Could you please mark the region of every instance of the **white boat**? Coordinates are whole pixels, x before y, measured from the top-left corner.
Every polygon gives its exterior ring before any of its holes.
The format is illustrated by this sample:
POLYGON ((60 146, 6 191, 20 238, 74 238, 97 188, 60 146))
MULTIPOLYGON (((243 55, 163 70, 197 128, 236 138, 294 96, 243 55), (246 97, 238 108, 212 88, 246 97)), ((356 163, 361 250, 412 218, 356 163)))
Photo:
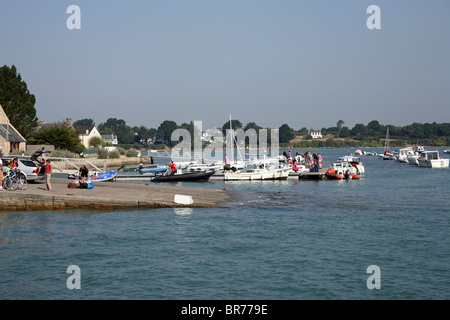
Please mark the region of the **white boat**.
POLYGON ((447 149, 443 151, 445 152, 443 153, 450 154, 450 149, 447 149))
POLYGON ((389 128, 387 128, 387 131, 385 143, 385 149, 383 153, 383 154, 380 155, 383 160, 395 160, 396 158, 394 154, 389 151, 389 128))
POLYGON ((407 160, 409 164, 414 165, 418 165, 418 158, 419 158, 421 153, 424 152, 424 147, 420 146, 418 146, 413 149, 413 154, 408 156, 407 155, 407 160))
POLYGON ((354 167, 349 163, 344 161, 345 162, 340 161, 336 161, 332 163, 332 166, 328 169, 332 169, 337 171, 335 172, 344 172, 349 171, 349 173, 353 175, 358 174, 358 169, 354 167))
POLYGON ((359 149, 355 151, 354 154, 355 155, 365 155, 365 152, 359 149))
POLYGON ((403 163, 408 163, 408 157, 411 157, 415 155, 415 153, 412 147, 406 147, 408 148, 403 148, 399 149, 398 153, 396 157, 396 160, 403 163))
POLYGON ((440 168, 449 167, 449 159, 444 159, 439 156, 439 152, 437 151, 423 151, 418 159, 418 166, 421 167, 436 168, 440 168))
POLYGON ((292 167, 274 168, 268 167, 270 168, 251 168, 240 171, 232 172, 234 171, 224 172, 224 179, 225 181, 260 180, 286 180, 288 177, 292 167))
MULTIPOLYGON (((217 162, 203 163, 193 163, 186 167, 188 172, 211 171, 213 170, 216 171, 223 171, 224 169, 224 162, 222 161, 215 161, 217 162)), ((234 161, 230 161, 230 168, 236 168, 237 170, 241 170, 245 168, 246 166, 246 162, 242 160, 238 160, 234 161)))
POLYGON ((336 169, 337 167, 341 168, 342 167, 347 169, 351 167, 355 169, 354 170, 350 170, 351 173, 356 174, 364 174, 365 172, 365 168, 359 157, 351 156, 342 156, 344 157, 340 157, 337 161, 333 162, 332 167, 336 169))
POLYGON ((186 170, 189 172, 209 171, 215 170, 214 171, 222 170, 223 168, 223 163, 213 162, 211 163, 193 163, 187 166, 186 170))

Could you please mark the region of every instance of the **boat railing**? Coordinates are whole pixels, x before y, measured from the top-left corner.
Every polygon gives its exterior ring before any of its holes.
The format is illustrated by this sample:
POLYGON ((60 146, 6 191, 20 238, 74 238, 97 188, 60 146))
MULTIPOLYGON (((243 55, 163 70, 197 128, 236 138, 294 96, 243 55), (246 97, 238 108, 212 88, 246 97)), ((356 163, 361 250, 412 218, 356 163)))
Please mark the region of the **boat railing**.
POLYGON ((61 172, 64 172, 68 170, 79 170, 82 165, 84 165, 89 168, 93 169, 99 173, 103 173, 106 172, 107 160, 105 159, 97 159, 77 158, 73 158, 51 157, 46 157, 46 159, 50 159, 52 162, 52 168, 61 172), (103 169, 99 168, 103 166, 103 169))

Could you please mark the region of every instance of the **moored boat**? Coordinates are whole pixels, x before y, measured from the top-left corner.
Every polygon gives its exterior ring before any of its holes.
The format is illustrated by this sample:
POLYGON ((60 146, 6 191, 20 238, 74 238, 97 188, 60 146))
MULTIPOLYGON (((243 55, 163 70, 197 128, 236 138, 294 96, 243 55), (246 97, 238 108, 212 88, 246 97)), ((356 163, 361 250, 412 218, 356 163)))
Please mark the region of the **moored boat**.
POLYGON ((154 174, 166 172, 169 169, 166 167, 156 167, 152 168, 139 168, 135 170, 141 174, 154 174))
POLYGON ((285 167, 281 168, 250 168, 240 171, 230 171, 224 173, 224 181, 255 180, 285 180, 287 179, 292 168, 290 167, 285 167))
MULTIPOLYGON (((88 181, 95 182, 101 182, 114 180, 114 177, 115 179, 117 175, 117 171, 108 171, 110 172, 101 173, 99 174, 95 173, 89 177, 88 181)), ((70 174, 68 175, 68 179, 78 179, 78 172, 75 174, 70 174)))
POLYGON ((340 157, 337 161, 333 162, 333 166, 332 164, 333 169, 336 169, 336 167, 340 167, 344 169, 349 169, 351 173, 356 174, 364 174, 365 172, 365 168, 362 162, 359 157, 351 156, 342 156, 344 157, 340 157))
POLYGON ((351 171, 347 169, 347 170, 340 168, 335 168, 337 169, 330 168, 325 174, 326 177, 331 180, 353 179, 359 179, 360 177, 360 175, 353 173, 349 172, 351 171))
POLYGON ((114 179, 117 175, 117 172, 115 171, 110 171, 104 173, 92 175, 90 178, 90 181, 93 182, 99 182, 110 181, 114 179))
POLYGON ((408 163, 408 157, 410 157, 414 155, 415 154, 412 147, 405 147, 407 148, 403 148, 399 149, 398 153, 396 157, 396 160, 403 163, 408 163))
POLYGON ((216 172, 212 171, 203 171, 201 172, 190 172, 178 174, 168 175, 156 175, 152 182, 172 182, 193 181, 206 181, 216 172))
POLYGON ((396 158, 394 154, 389 151, 389 128, 387 128, 386 138, 385 143, 385 149, 383 153, 383 154, 379 155, 381 156, 383 160, 395 160, 396 158))
POLYGON ((438 151, 426 151, 422 152, 418 159, 418 166, 421 167, 436 168, 440 168, 449 167, 449 159, 445 159, 440 157, 438 151))
POLYGON ((418 146, 413 149, 413 154, 408 156, 407 155, 407 160, 409 164, 414 165, 418 165, 418 159, 420 156, 423 151, 424 153, 424 147, 420 146, 418 146))

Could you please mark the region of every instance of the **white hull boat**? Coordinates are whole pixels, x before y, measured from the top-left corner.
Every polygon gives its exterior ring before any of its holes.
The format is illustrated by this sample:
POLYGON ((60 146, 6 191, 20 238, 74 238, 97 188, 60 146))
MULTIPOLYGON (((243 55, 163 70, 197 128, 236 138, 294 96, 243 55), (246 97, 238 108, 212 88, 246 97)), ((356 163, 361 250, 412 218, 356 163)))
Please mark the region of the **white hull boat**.
POLYGON ((413 149, 413 153, 408 155, 407 158, 407 162, 411 165, 419 165, 418 159, 420 156, 423 151, 424 153, 424 148, 421 146, 417 146, 417 147, 413 149))
POLYGON ((365 168, 362 163, 359 157, 351 156, 343 156, 333 163, 333 167, 347 167, 345 168, 353 167, 356 171, 355 173, 353 169, 354 174, 364 174, 365 172, 365 168))
POLYGON ((411 157, 415 155, 415 153, 411 147, 406 147, 408 148, 403 148, 399 150, 397 157, 396 155, 396 160, 403 163, 408 163, 408 157, 411 157))
POLYGON ((421 153, 420 157, 418 159, 418 167, 438 168, 442 168, 449 167, 449 159, 440 158, 439 153, 438 151, 426 151, 421 153))
POLYGON ((256 168, 248 169, 240 171, 232 172, 232 171, 224 173, 224 181, 238 181, 245 180, 249 181, 254 180, 285 180, 288 178, 291 167, 283 167, 285 168, 269 169, 261 168, 256 168))
POLYGON ((407 157, 407 160, 410 165, 417 165, 419 164, 418 161, 419 156, 418 155, 415 155, 407 157))

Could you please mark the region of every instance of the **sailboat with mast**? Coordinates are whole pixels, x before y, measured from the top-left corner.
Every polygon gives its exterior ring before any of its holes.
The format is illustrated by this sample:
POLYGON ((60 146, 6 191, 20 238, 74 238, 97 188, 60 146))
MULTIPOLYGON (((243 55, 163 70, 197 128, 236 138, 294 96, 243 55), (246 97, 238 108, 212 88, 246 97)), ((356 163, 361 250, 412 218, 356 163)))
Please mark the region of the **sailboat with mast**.
POLYGON ((387 131, 385 143, 385 147, 384 152, 381 156, 383 160, 394 160, 396 159, 395 155, 390 152, 389 149, 389 128, 388 126, 387 131))

